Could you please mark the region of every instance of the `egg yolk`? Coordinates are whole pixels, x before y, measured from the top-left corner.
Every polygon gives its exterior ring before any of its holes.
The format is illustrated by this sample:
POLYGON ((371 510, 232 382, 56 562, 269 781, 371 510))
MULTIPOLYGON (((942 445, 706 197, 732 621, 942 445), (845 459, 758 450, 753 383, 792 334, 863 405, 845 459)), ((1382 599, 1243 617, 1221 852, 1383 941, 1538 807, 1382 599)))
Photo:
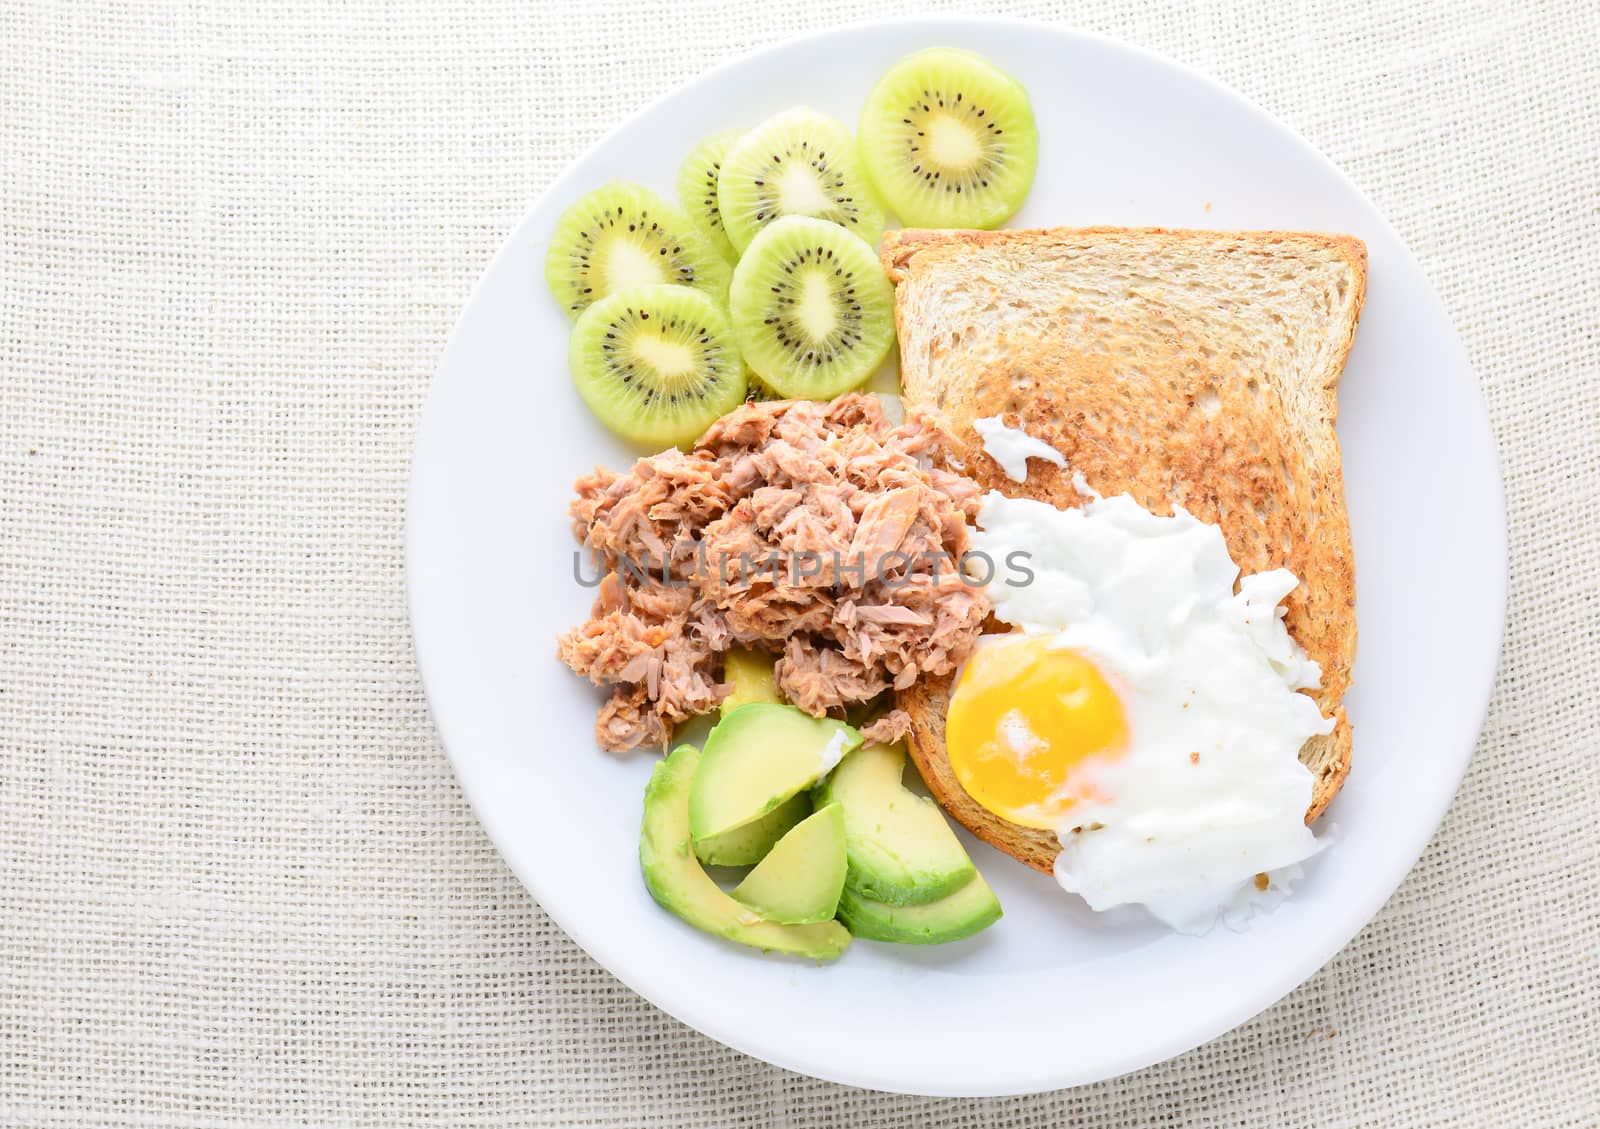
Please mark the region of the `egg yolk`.
POLYGON ((1010 822, 1039 829, 1054 829, 1076 797, 1093 794, 1087 784, 1071 780, 1075 768, 1086 760, 1118 756, 1127 742, 1128 732, 1122 706, 1115 691, 1092 662, 1072 650, 1052 649, 1047 638, 1019 637, 978 646, 965 666, 947 711, 946 740, 950 764, 963 787, 979 804, 1010 822))

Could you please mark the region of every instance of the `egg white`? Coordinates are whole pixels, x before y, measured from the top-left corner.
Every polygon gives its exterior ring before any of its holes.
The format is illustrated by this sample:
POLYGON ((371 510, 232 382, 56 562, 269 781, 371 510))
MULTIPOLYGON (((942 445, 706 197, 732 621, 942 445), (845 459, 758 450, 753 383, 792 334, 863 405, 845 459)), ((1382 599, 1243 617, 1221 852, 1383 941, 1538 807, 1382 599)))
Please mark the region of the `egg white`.
POLYGON ((1079 799, 1057 830, 1062 842, 1055 878, 1097 911, 1133 902, 1181 932, 1204 932, 1221 916, 1234 925, 1254 907, 1275 905, 1298 865, 1321 848, 1303 818, 1312 798, 1313 776, 1297 758, 1306 739, 1333 729, 1312 698, 1297 691, 1320 685, 1320 670, 1286 632, 1279 603, 1298 583, 1292 572, 1276 570, 1240 578, 1220 530, 1179 509, 1170 517, 1156 516, 1127 497, 1094 498, 1080 509, 1060 510, 1041 502, 990 493, 983 500, 972 548, 998 561, 1024 552, 1034 580, 1024 585, 997 579, 989 589, 998 619, 1089 658, 1116 688, 1128 721, 1129 743, 1122 756, 1080 766, 1098 799, 1079 799), (1266 898, 1255 887, 1261 873, 1274 875, 1266 898))

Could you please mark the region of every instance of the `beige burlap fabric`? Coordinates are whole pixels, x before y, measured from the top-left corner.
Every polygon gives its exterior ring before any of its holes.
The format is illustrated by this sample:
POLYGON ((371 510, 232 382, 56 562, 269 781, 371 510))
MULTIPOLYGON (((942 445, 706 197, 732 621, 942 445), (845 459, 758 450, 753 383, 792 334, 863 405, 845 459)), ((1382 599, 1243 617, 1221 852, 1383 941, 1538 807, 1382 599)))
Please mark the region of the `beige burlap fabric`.
POLYGON ((838 1088, 747 1060, 668 1019, 612 979, 540 914, 479 829, 435 740, 410 655, 399 548, 410 442, 435 359, 474 279, 528 202, 571 158, 646 99, 747 48, 866 14, 858 5, 450 0, 446 3, 6 0, 0 17, 0 1126, 958 1126, 991 1129, 1072 1125, 1600 1125, 1600 142, 1600 14, 1592 0, 1537 5, 1373 0, 1327 5, 1020 0, 1009 12, 1103 31, 1193 63, 1286 119, 1341 165, 1394 221, 1442 292, 1479 372, 1503 454, 1512 527, 1510 619, 1498 694, 1473 766, 1441 832, 1405 886, 1350 947, 1290 998, 1234 1033, 1167 1064, 1106 1084, 1031 1099, 930 1102, 838 1088))

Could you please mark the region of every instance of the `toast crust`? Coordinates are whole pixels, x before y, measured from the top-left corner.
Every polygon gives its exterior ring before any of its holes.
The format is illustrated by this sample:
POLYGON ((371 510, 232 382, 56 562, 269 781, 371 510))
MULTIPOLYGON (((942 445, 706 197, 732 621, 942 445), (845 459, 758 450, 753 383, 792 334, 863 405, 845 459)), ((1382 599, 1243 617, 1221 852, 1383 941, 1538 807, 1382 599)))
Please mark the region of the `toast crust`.
MULTIPOLYGON (((1352 735, 1340 702, 1349 685, 1356 641, 1354 570, 1337 437, 1337 386, 1354 337, 1366 290, 1366 245, 1352 236, 1286 232, 1227 232, 1096 227, 1003 231, 890 231, 881 256, 895 287, 902 383, 907 404, 941 410, 965 447, 966 471, 984 488, 1072 507, 1086 501, 1071 484, 1073 471, 1106 496, 1125 492, 1157 514, 1170 514, 1174 503, 1221 528, 1230 552, 1245 574, 1286 566, 1303 582, 1284 602, 1288 631, 1323 668, 1322 688, 1311 693, 1336 729, 1306 743, 1300 755, 1315 777, 1308 823, 1325 810, 1349 771, 1352 735), (1026 484, 1012 483, 977 441, 972 422, 995 414, 1059 449, 1068 459, 1065 471, 1034 460, 1026 484)), ((953 816, 980 837, 1038 870, 1049 871, 1059 847, 1054 834, 1011 825, 973 802, 956 780, 943 749, 947 680, 924 680, 897 697, 912 719, 909 745, 928 787, 953 816)))

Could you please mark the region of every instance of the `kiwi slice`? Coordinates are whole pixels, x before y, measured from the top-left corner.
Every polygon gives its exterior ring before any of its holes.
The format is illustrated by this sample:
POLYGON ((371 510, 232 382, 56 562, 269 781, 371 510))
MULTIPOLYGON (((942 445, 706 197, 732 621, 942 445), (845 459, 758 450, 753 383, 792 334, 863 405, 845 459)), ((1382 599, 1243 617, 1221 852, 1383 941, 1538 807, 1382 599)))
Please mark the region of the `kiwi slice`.
POLYGON ((644 186, 615 181, 585 195, 563 212, 552 235, 546 261, 546 281, 557 300, 574 318, 597 299, 621 290, 649 285, 677 284, 702 290, 718 301, 724 301, 730 273, 728 264, 681 211, 644 186))
POLYGON ((754 372, 750 370, 747 363, 747 400, 754 402, 776 402, 787 398, 765 384, 754 372))
POLYGON ((740 130, 730 130, 716 134, 701 141, 680 166, 676 182, 677 195, 684 210, 711 244, 731 264, 737 261, 738 253, 729 239, 721 219, 718 195, 718 180, 724 157, 744 133, 740 130))
POLYGON ((746 371, 726 316, 715 302, 697 290, 668 284, 620 290, 589 305, 577 320, 570 339, 570 364, 578 391, 590 409, 608 429, 630 441, 657 449, 692 442, 716 419, 746 399, 746 371))
POLYGON ((790 398, 831 398, 865 382, 893 344, 893 291, 871 246, 838 225, 814 217, 787 216, 771 222, 756 235, 735 268, 729 303, 732 320, 745 361, 768 388, 790 398))
POLYGON ((779 113, 740 138, 724 158, 718 182, 720 216, 733 246, 743 253, 761 228, 784 215, 812 216, 839 224, 876 248, 885 226, 885 214, 859 162, 856 145, 847 128, 837 120, 805 107, 779 113))
POLYGON ((1006 221, 1020 207, 1032 183, 1037 163, 1038 135, 1028 95, 1019 82, 978 55, 950 48, 933 48, 906 57, 887 71, 870 92, 860 120, 860 137, 864 162, 876 188, 907 226, 994 228, 1006 221))

